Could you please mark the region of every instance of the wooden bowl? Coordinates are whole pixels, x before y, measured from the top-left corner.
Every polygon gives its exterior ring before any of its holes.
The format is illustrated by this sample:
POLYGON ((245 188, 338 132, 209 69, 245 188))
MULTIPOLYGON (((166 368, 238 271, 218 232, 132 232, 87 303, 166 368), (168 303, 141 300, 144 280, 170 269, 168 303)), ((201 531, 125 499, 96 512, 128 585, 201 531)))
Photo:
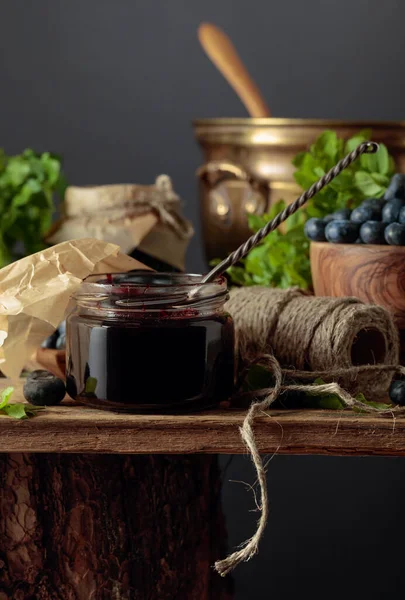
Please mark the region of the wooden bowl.
POLYGON ((405 333, 405 247, 395 246, 352 244, 336 244, 324 242, 312 242, 310 248, 311 268, 315 295, 336 297, 349 296, 356 297, 365 302, 382 306, 388 309, 393 315, 398 328, 405 333))

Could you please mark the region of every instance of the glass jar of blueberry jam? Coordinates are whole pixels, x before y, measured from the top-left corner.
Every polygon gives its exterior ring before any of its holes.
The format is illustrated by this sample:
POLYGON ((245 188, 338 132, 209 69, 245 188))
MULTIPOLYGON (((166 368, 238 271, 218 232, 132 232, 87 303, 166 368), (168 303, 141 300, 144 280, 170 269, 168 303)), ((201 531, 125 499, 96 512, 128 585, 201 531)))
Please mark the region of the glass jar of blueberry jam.
POLYGON ((222 277, 213 282, 200 285, 191 303, 184 303, 185 295, 201 281, 200 275, 136 271, 128 273, 89 277, 81 285, 74 298, 75 308, 67 319, 67 389, 70 396, 81 402, 95 407, 121 411, 184 412, 212 407, 231 396, 234 383, 234 329, 231 316, 223 309, 228 297, 226 279, 222 277))

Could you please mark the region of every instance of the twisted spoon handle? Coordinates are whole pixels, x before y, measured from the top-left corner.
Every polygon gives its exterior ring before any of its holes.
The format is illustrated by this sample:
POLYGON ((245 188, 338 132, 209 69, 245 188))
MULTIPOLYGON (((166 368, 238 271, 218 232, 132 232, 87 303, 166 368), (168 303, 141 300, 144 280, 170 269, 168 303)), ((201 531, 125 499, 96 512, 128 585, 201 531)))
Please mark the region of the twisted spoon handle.
POLYGON ((327 185, 345 169, 364 153, 376 153, 379 147, 377 143, 373 142, 364 142, 340 161, 317 182, 315 183, 297 199, 287 207, 261 229, 253 235, 243 244, 226 258, 212 269, 208 274, 203 277, 201 283, 207 283, 212 281, 241 259, 265 237, 301 207, 327 185))

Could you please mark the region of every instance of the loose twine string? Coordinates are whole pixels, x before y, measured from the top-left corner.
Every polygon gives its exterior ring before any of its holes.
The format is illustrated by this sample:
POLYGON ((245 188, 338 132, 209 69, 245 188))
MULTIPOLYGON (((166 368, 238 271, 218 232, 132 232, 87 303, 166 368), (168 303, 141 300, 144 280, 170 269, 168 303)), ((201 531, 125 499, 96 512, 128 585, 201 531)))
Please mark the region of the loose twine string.
POLYGON ((352 395, 360 386, 368 399, 376 396, 373 386, 377 386, 380 400, 382 396, 387 394, 389 384, 394 374, 405 375, 405 367, 398 364, 399 346, 398 334, 391 315, 383 308, 365 304, 354 298, 314 298, 297 289, 281 290, 255 287, 232 290, 227 308, 234 318, 238 351, 244 368, 238 381, 238 391, 253 364, 261 364, 271 371, 274 379, 274 387, 243 393, 237 392, 235 398, 243 398, 251 403, 243 423, 239 429, 241 437, 252 459, 256 471, 260 494, 259 510, 260 514, 255 534, 240 545, 238 549, 227 557, 215 563, 215 570, 224 577, 240 563, 250 560, 257 552, 268 521, 269 507, 266 480, 266 469, 257 446, 253 428, 255 418, 265 413, 283 391, 309 392, 316 395, 337 394, 346 408, 357 408, 366 412, 394 416, 405 412, 405 407, 378 408, 362 402, 352 395), (384 348, 374 348, 380 359, 379 364, 353 365, 350 351, 359 333, 366 331, 378 331, 379 337, 372 338, 377 346, 383 344, 384 348), (285 377, 306 381, 319 378, 332 380, 324 384, 316 385, 302 383, 283 385, 285 377), (306 370, 302 368, 283 368, 275 355, 278 347, 283 361, 310 369, 317 363, 318 369, 306 370), (331 357, 334 361, 334 368, 330 363, 331 357), (364 388, 368 390, 369 398, 364 388))

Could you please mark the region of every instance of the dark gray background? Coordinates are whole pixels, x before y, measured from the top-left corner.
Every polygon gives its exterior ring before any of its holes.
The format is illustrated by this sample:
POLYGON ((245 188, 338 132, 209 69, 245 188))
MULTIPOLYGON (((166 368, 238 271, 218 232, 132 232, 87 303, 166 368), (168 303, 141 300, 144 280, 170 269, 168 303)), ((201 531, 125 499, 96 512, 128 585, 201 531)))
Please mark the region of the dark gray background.
MULTIPOLYGON (((133 182, 150 184, 159 173, 168 173, 186 203, 185 212, 194 223, 197 231, 188 255, 188 270, 199 271, 205 268, 199 234, 195 171, 202 159, 192 133, 192 118, 246 115, 243 107, 200 49, 195 32, 201 20, 213 21, 224 28, 231 36, 271 106, 274 116, 361 119, 403 119, 405 78, 405 5, 402 0, 249 0, 170 0, 35 0, 0 0, 0 144, 9 152, 20 152, 25 146, 63 154, 67 176, 73 184, 91 184, 133 182)), ((237 600, 264 599, 281 600, 305 597, 390 599, 402 598, 405 590, 403 535, 405 526, 402 505, 405 500, 405 461, 393 459, 292 458, 276 456, 269 466, 269 486, 272 510, 266 536, 257 557, 235 571, 237 600)), ((224 501, 232 546, 252 534, 256 518, 251 495, 239 484, 227 482, 229 478, 253 482, 253 473, 248 458, 234 458, 226 474, 224 501)))

